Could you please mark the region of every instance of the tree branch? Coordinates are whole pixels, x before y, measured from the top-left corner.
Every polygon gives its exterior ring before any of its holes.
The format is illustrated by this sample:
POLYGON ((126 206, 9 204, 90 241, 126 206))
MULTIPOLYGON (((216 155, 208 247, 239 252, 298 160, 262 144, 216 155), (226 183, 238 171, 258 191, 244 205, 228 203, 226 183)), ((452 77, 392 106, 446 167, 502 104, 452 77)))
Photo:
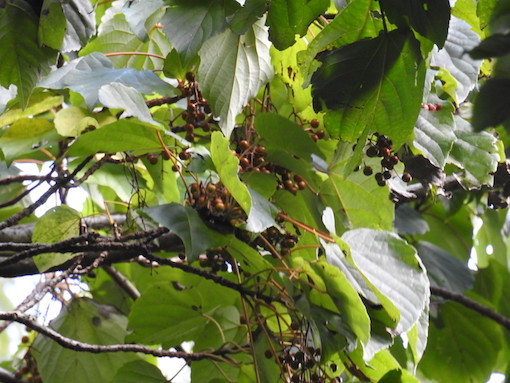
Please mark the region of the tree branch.
POLYGON ((203 352, 189 353, 185 352, 156 349, 145 346, 134 344, 125 344, 103 345, 91 344, 75 340, 64 336, 49 327, 44 326, 33 320, 30 316, 14 312, 5 312, 0 314, 0 320, 14 321, 22 324, 53 340, 63 347, 69 349, 76 351, 95 353, 126 352, 133 352, 160 357, 181 358, 187 361, 194 361, 219 357, 235 353, 243 352, 244 350, 240 348, 229 348, 219 349, 209 352, 203 352))
POLYGON ((448 290, 439 287, 431 286, 430 288, 431 294, 437 296, 450 300, 454 301, 472 310, 477 312, 482 315, 491 319, 505 328, 510 331, 510 318, 506 317, 483 305, 461 294, 452 292, 448 290))
POLYGON ((16 378, 16 376, 10 372, 0 367, 0 382, 3 383, 28 383, 28 381, 21 379, 16 378))

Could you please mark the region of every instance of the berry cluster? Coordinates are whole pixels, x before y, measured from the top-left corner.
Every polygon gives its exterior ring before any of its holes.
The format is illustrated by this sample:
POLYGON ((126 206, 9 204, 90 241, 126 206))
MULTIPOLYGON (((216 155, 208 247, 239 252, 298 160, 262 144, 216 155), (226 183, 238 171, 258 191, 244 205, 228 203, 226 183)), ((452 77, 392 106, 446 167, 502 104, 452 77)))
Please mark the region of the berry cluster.
POLYGON ((232 258, 226 249, 220 248, 207 249, 205 256, 200 256, 199 260, 200 266, 206 268, 211 268, 211 273, 216 273, 219 271, 227 271, 229 268, 228 264, 232 262, 232 258))
POLYGON ((294 194, 295 194, 300 190, 304 190, 307 186, 307 184, 303 177, 297 174, 292 176, 289 170, 281 166, 271 163, 266 160, 267 152, 265 147, 256 143, 251 143, 246 139, 243 138, 236 143, 236 148, 234 152, 239 159, 241 173, 253 171, 266 173, 267 174, 272 174, 277 177, 278 184, 277 188, 280 190, 286 190, 294 194))
POLYGON ((321 139, 325 137, 325 131, 321 129, 318 129, 320 125, 320 124, 319 120, 315 119, 314 119, 310 121, 310 128, 306 129, 307 132, 310 133, 310 136, 314 142, 316 142, 321 139))
POLYGON ((185 125, 172 127, 173 133, 185 132, 185 139, 193 144, 196 136, 196 129, 199 128, 204 132, 209 132, 211 129, 210 123, 211 118, 210 114, 211 110, 207 102, 203 97, 196 81, 194 73, 188 72, 186 75, 187 82, 179 82, 178 87, 184 96, 185 95, 188 101, 186 110, 182 112, 181 117, 185 121, 185 125))
MULTIPOLYGON (((33 355, 30 347, 29 347, 22 360, 20 365, 13 375, 18 379, 24 379, 23 381, 38 383, 42 382, 41 376, 39 374, 36 361, 33 355)), ((28 336, 23 336, 22 341, 24 344, 29 342, 28 336)))
POLYGON ((422 108, 429 111, 440 111, 443 107, 443 105, 439 104, 427 103, 423 103, 425 104, 421 104, 421 108, 422 108))
MULTIPOLYGON (((374 176, 379 186, 385 186, 387 181, 392 177, 392 171, 399 161, 398 154, 392 150, 392 140, 386 136, 376 132, 369 141, 369 145, 366 151, 366 156, 372 158, 377 157, 381 158, 381 172, 376 172, 374 176)), ((364 175, 369 176, 373 174, 373 167, 365 165, 363 169, 364 175)), ((409 183, 412 179, 411 174, 405 173, 402 176, 402 180, 409 183)))
POLYGON ((245 221, 247 217, 245 213, 235 200, 230 193, 221 182, 215 184, 211 183, 205 184, 201 182, 196 182, 190 185, 188 192, 188 198, 187 202, 210 221, 222 223, 227 222, 233 225, 245 221))
POLYGON ((297 244, 298 237, 288 232, 282 232, 275 227, 270 227, 261 233, 252 243, 252 245, 257 246, 267 251, 271 252, 272 255, 275 250, 283 256, 288 255, 293 247, 297 244))

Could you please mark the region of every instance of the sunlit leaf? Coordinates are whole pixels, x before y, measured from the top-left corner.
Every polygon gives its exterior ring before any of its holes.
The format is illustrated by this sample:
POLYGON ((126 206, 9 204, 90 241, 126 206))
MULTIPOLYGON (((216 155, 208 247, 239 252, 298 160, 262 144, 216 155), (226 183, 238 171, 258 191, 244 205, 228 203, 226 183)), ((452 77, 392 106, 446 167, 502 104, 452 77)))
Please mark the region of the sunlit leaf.
POLYGON ((84 130, 92 128, 99 128, 99 122, 86 111, 76 106, 71 106, 60 110, 56 115, 54 121, 57 132, 64 137, 76 137, 84 130))
POLYGON ((93 6, 88 2, 83 2, 79 0, 70 0, 61 3, 63 11, 67 21, 66 28, 66 34, 64 38, 64 42, 62 48, 64 52, 77 51, 86 44, 88 40, 96 31, 95 15, 93 6))
POLYGON ((230 138, 235 122, 235 117, 241 112, 242 108, 251 98, 255 96, 262 85, 271 79, 273 71, 270 61, 267 28, 262 24, 265 20, 261 19, 251 27, 245 35, 239 36, 228 30, 210 39, 207 44, 203 45, 199 53, 201 59, 198 71, 198 77, 204 95, 208 100, 214 114, 220 118, 220 126, 225 136, 230 138))
POLYGON ((38 35, 40 43, 49 47, 59 50, 62 46, 65 34, 66 34, 66 19, 60 1, 56 0, 44 1, 40 18, 38 35))
POLYGON ((385 296, 398 308, 401 317, 396 328, 397 333, 409 330, 418 320, 424 308, 428 306, 430 293, 428 279, 420 259, 416 255, 416 250, 393 233, 385 232, 379 232, 369 229, 348 230, 341 238, 349 245, 352 259, 356 266, 374 287, 385 296))

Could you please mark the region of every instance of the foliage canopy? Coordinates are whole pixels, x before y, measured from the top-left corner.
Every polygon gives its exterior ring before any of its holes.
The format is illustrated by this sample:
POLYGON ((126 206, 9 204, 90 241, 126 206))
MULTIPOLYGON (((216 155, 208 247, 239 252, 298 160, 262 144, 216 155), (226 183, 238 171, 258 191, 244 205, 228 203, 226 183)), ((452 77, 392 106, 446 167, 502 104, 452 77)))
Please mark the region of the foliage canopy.
POLYGON ((0 311, 2 330, 15 321, 28 328, 17 353, 0 363, 0 382, 166 382, 157 358, 182 358, 188 364, 193 382, 485 382, 492 373, 510 370, 509 250, 507 208, 510 195, 510 167, 506 159, 510 114, 510 8, 505 0, 344 0, 245 0, 116 0, 0 0, 0 281, 40 273, 42 281, 17 309, 0 311), (60 314, 48 324, 43 314, 29 315, 47 293, 64 303, 60 314), (72 202, 77 188, 87 197, 81 208, 72 202), (29 175, 19 164, 35 163, 41 172, 29 175), (42 215, 35 211, 49 200, 57 204, 42 215))

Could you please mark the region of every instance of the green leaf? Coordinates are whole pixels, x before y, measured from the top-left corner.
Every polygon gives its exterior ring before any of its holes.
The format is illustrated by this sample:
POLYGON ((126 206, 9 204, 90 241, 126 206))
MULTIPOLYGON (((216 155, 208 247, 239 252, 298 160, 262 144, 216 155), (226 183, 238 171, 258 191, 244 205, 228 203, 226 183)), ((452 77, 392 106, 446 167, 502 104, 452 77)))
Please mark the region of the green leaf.
POLYGON ((457 138, 449 155, 448 161, 465 170, 460 179, 463 186, 468 189, 477 188, 482 185, 490 185, 493 181, 493 177, 492 173, 496 170, 499 157, 497 150, 496 143, 497 139, 491 134, 484 132, 475 132, 469 122, 456 115, 454 116, 455 122, 455 134, 457 138))
MULTIPOLYGON (((131 353, 108 353, 96 354, 80 352, 64 348, 48 338, 39 334, 33 344, 33 353, 37 362, 38 370, 45 382, 52 383, 68 382, 82 383, 111 381, 118 368, 137 357, 131 353)), ((100 305, 86 298, 78 298, 73 300, 61 310, 60 314, 49 325, 64 336, 83 342, 102 345, 123 343, 126 332, 127 319, 110 306, 100 305)))
POLYGON ((239 35, 246 33, 249 28, 266 12, 267 8, 267 2, 264 0, 246 0, 242 8, 238 9, 231 17, 230 24, 230 29, 235 33, 239 35))
POLYGON ((146 0, 142 2, 137 2, 123 8, 123 12, 131 30, 133 31, 140 40, 146 39, 149 31, 153 28, 153 24, 147 25, 150 19, 150 16, 162 8, 164 8, 164 4, 162 0, 146 0))
POLYGON ((426 349, 428 340, 429 320, 429 309, 427 306, 423 311, 417 323, 413 327, 412 329, 407 332, 407 334, 409 341, 409 345, 413 355, 413 360, 416 366, 421 359, 426 349))
POLYGON ((370 319, 366 309, 360 297, 345 275, 336 267, 331 265, 323 259, 313 266, 324 282, 327 292, 337 307, 344 322, 358 338, 362 344, 366 345, 370 337, 370 319))
POLYGON ((133 341, 147 343, 163 344, 165 348, 179 345, 184 341, 195 340, 197 351, 208 347, 217 348, 226 342, 234 339, 237 334, 239 323, 239 313, 233 304, 239 297, 238 292, 218 285, 205 279, 197 284, 176 288, 173 284, 166 282, 153 285, 138 299, 133 304, 129 318, 129 328, 132 332, 128 337, 127 341, 133 341))
POLYGON ((409 234, 413 235, 426 233, 430 229, 426 221, 424 220, 419 212, 407 204, 403 204, 396 207, 395 212, 395 223, 394 221, 395 231, 399 234, 409 234))
POLYGON ((366 38, 375 38, 381 29, 381 23, 373 14, 372 9, 374 0, 352 0, 347 6, 338 16, 334 19, 311 41, 306 50, 298 53, 297 57, 299 65, 304 73, 306 79, 312 70, 314 57, 322 50, 342 46, 366 38))
POLYGON ((59 138, 52 123, 46 119, 42 118, 22 118, 13 123, 0 138, 0 145, 5 158, 9 163, 14 159, 21 155, 35 151, 49 146, 55 143, 59 138))
POLYGON ((20 0, 15 0, 7 3, 4 7, 0 8, 0 57, 2 57, 2 69, 0 73, 0 86, 8 87, 12 84, 16 85, 18 90, 17 95, 21 102, 22 108, 26 107, 33 89, 41 75, 49 71, 51 63, 56 57, 56 52, 49 48, 38 46, 38 23, 27 3, 20 0))
POLYGON ((96 33, 95 12, 91 3, 78 0, 66 0, 65 2, 61 2, 62 8, 67 22, 66 29, 66 34, 64 38, 64 43, 62 49, 64 52, 77 51, 88 42, 89 38, 96 33))
POLYGON ((510 34, 497 33, 490 36, 484 40, 477 46, 469 52, 470 56, 475 59, 480 59, 503 56, 510 53, 510 34))
POLYGON ((354 173, 347 178, 342 177, 336 170, 332 170, 329 179, 324 182, 320 191, 320 196, 323 201, 324 205, 329 206, 333 209, 337 222, 337 231, 340 232, 342 227, 355 229, 365 227, 382 230, 392 230, 393 226, 394 212, 394 206, 388 197, 388 192, 386 188, 378 186, 374 178, 368 178, 361 174, 354 173))
POLYGON ((204 45, 208 45, 211 43, 204 44, 208 39, 225 31, 228 27, 227 18, 235 12, 240 6, 235 0, 213 0, 205 2, 198 0, 176 0, 173 6, 168 9, 162 21, 164 28, 164 32, 174 47, 178 52, 183 54, 184 59, 188 61, 193 58, 204 45))
POLYGON ((173 203, 170 204, 146 208, 141 210, 159 224, 168 228, 172 232, 179 236, 183 242, 186 250, 186 255, 190 262, 194 260, 207 249, 224 245, 221 235, 213 231, 207 227, 200 217, 197 211, 190 207, 173 203))
POLYGON ((146 70, 161 69, 163 62, 159 57, 149 56, 153 55, 166 56, 171 49, 171 45, 166 37, 160 29, 154 28, 152 29, 148 38, 142 41, 134 34, 125 18, 123 14, 117 14, 109 20, 101 24, 98 36, 88 43, 80 52, 80 56, 84 56, 96 52, 108 53, 121 52, 132 52, 147 53, 151 55, 144 55, 124 54, 111 57, 109 58, 116 68, 133 68, 141 70, 146 70))
POLYGON ((442 48, 447 37, 448 29, 450 18, 450 7, 449 2, 440 0, 380 0, 381 9, 390 22, 399 26, 403 26, 408 24, 418 33, 434 42, 440 48, 442 48))
POLYGON ((121 118, 131 116, 137 117, 141 121, 156 125, 158 125, 158 123, 152 119, 152 117, 143 97, 136 89, 117 82, 112 82, 112 83, 104 85, 99 89, 98 96, 100 102, 106 107, 124 109, 125 112, 121 115, 121 118))
POLYGON ((203 45, 199 53, 201 60, 198 72, 198 76, 204 96, 208 101, 214 114, 220 118, 219 124, 225 136, 230 137, 235 124, 235 118, 241 111, 244 105, 257 94, 261 86, 269 81, 274 73, 270 61, 267 28, 262 24, 265 20, 261 19, 251 27, 245 35, 239 36, 228 30, 208 40, 207 44, 203 45))
MULTIPOLYGON (((42 216, 35 224, 32 239, 33 243, 55 243, 73 237, 78 236, 80 232, 80 227, 81 217, 79 213, 68 206, 62 205, 51 209, 42 216)), ((45 271, 54 266, 61 264, 75 256, 73 253, 46 253, 37 255, 33 259, 37 267, 41 271, 45 271)))
POLYGON ((47 91, 43 93, 38 93, 31 96, 29 103, 24 109, 19 105, 13 107, 4 113, 0 115, 0 127, 6 126, 22 118, 27 118, 32 117, 58 107, 62 104, 64 97, 57 95, 53 95, 47 91))
POLYGON ((312 76, 314 106, 318 108, 321 99, 328 107, 339 110, 327 114, 329 121, 328 132, 334 137, 339 136, 345 141, 354 142, 366 128, 391 137, 395 147, 399 147, 411 134, 421 105, 425 68, 412 33, 397 30, 368 40, 361 40, 321 56, 324 65, 312 76))
POLYGON ((279 210, 278 208, 254 190, 248 189, 250 195, 251 205, 250 211, 245 229, 251 232, 260 233, 269 227, 277 225, 275 219, 275 217, 279 210))
POLYGON ((510 110, 508 107, 510 100, 510 79, 506 78, 491 78, 485 82, 476 98, 474 105, 472 124, 477 131, 490 127, 496 126, 505 122, 510 118, 510 110))
POLYGON ((309 162, 312 154, 324 157, 315 142, 311 139, 309 134, 304 131, 302 127, 293 122, 288 119, 276 114, 268 113, 260 113, 255 118, 255 128, 262 139, 265 146, 269 148, 282 149, 296 156, 301 157, 309 162))
POLYGON ((99 122, 86 111, 76 106, 69 106, 69 107, 59 110, 56 115, 54 121, 55 127, 60 136, 67 137, 74 137, 79 136, 81 132, 92 127, 95 128, 99 128, 99 122))
POLYGON ((248 189, 244 183, 240 181, 238 176, 239 166, 239 159, 231 152, 229 145, 229 140, 223 136, 221 132, 214 132, 211 136, 211 157, 221 181, 232 195, 235 200, 241 207, 247 215, 250 214, 250 210, 252 205, 252 200, 248 189))
POLYGON ((406 242, 393 233, 376 231, 371 229, 358 229, 345 232, 342 238, 349 246, 353 262, 360 271, 375 288, 392 302, 399 311, 400 319, 396 328, 397 333, 408 331, 419 319, 423 310, 428 307, 430 294, 429 287, 429 282, 423 266, 420 260, 416 255, 416 250, 406 242))
POLYGON ((71 147, 69 154, 73 156, 82 155, 80 156, 91 155, 99 152, 112 153, 127 151, 153 152, 161 150, 161 145, 157 138, 156 129, 137 122, 134 120, 120 120, 82 135, 78 137, 71 147), (121 141, 118 137, 122 137, 121 141))
POLYGON ((48 0, 43 3, 40 17, 38 35, 40 44, 57 50, 61 50, 66 30, 66 19, 63 12, 60 0, 48 0))
POLYGON ((166 383, 167 380, 160 370, 155 365, 143 360, 135 360, 125 364, 117 370, 117 371, 111 382, 112 383, 137 383, 141 382, 148 383, 166 383))
POLYGON ((267 24, 269 27, 269 35, 270 39, 276 48, 280 50, 284 50, 295 43, 295 35, 305 36, 308 27, 321 13, 325 12, 329 5, 329 0, 300 0, 294 1, 278 0, 274 0, 270 2, 268 13, 267 24))
POLYGON ((464 101, 477 82, 482 61, 472 59, 465 52, 469 51, 480 42, 480 36, 472 30, 471 26, 464 21, 452 16, 450 22, 448 36, 443 49, 434 52, 431 58, 431 65, 437 67, 443 68, 449 71, 452 76, 457 80, 456 99, 457 105, 464 101))
POLYGON ((447 161, 448 156, 456 139, 454 129, 453 106, 450 104, 442 105, 442 109, 438 111, 432 111, 422 108, 419 115, 414 128, 415 137, 414 144, 416 148, 422 151, 424 155, 432 164, 441 169, 443 169, 447 161))
POLYGON ((431 320, 429 331, 428 346, 418 368, 428 378, 443 382, 461 381, 466 382, 486 382, 494 370, 497 360, 498 351, 501 347, 502 333, 498 324, 472 310, 466 308, 457 303, 446 303, 440 307, 439 316, 436 320, 431 320), (448 368, 444 368, 444 360, 448 360, 448 368))
POLYGON ((93 53, 84 57, 73 60, 63 67, 53 72, 37 86, 55 89, 61 89, 68 88, 76 92, 81 94, 84 98, 89 108, 92 108, 99 103, 99 91, 102 86, 116 82, 120 83, 126 86, 132 87, 144 94, 151 94, 155 92, 165 95, 172 94, 173 88, 150 71, 139 71, 132 69, 114 69, 110 60, 99 53, 93 53))
POLYGON ((174 49, 173 49, 167 54, 164 63, 163 71, 166 77, 184 80, 187 72, 194 72, 194 68, 198 66, 198 60, 191 60, 191 63, 184 60, 181 54, 174 49))
POLYGON ((443 249, 431 243, 424 241, 419 241, 416 247, 419 256, 426 267, 431 285, 441 287, 453 292, 462 293, 467 290, 472 288, 474 277, 472 272, 465 264, 443 249))

